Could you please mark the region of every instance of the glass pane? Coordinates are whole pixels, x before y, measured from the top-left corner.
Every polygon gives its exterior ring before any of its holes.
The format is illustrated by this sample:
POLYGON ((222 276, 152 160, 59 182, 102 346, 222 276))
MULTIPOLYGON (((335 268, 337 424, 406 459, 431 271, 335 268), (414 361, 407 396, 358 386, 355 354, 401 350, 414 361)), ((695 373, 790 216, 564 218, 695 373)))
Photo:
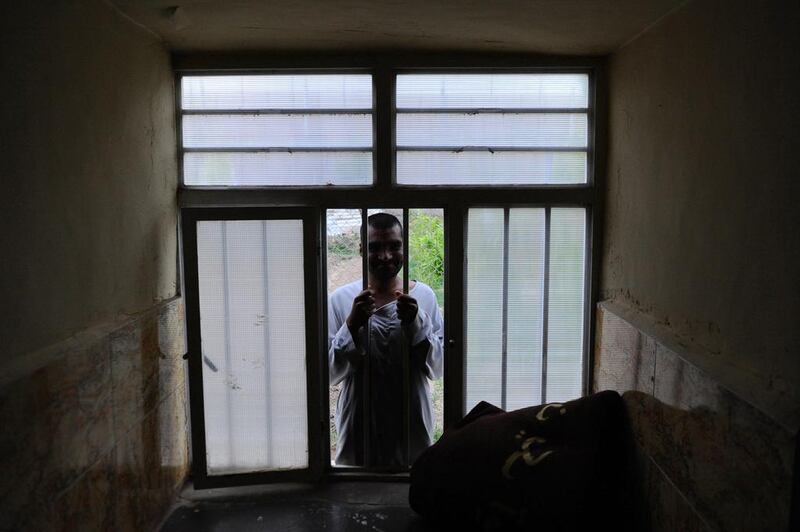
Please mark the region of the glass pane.
POLYGON ((183 109, 194 110, 224 109, 229 110, 269 109, 372 109, 372 81, 369 75, 225 75, 223 76, 188 76, 182 78, 181 92, 183 109))
POLYGON ((267 153, 213 153, 191 152, 184 154, 184 183, 189 186, 252 186, 275 185, 307 186, 312 185, 366 185, 372 182, 372 166, 373 156, 371 152, 305 152, 285 153, 281 152, 267 153))
POLYGON ((544 277, 545 213, 544 208, 511 208, 509 215, 508 285, 507 347, 507 389, 506 410, 512 410, 541 404, 543 300, 544 277))
POLYGON ((585 152, 455 152, 425 152, 397 151, 397 183, 420 185, 433 184, 484 184, 507 183, 535 185, 546 184, 566 184, 585 183, 587 172, 586 160, 587 156, 585 152))
POLYGON ((183 147, 188 148, 234 148, 293 147, 334 148, 345 147, 372 148, 372 115, 310 115, 294 114, 292 115, 188 115, 183 117, 183 147))
POLYGON ((298 220, 271 220, 267 221, 201 221, 197 223, 198 268, 202 347, 204 408, 208 475, 305 468, 309 465, 307 419, 303 241, 302 222, 298 220))
POLYGON ((433 107, 462 108, 586 108, 588 104, 588 76, 584 74, 415 74, 397 76, 397 108, 429 108, 433 107))
POLYGON ((467 249, 467 282, 466 410, 470 409, 482 399, 507 410, 512 410, 543 403, 569 400, 582 394, 584 320, 585 208, 551 208, 550 220, 549 279, 545 279, 546 235, 546 208, 510 208, 506 209, 470 209, 468 216, 467 249))
POLYGON ((551 214, 549 306, 548 317, 547 364, 547 386, 546 401, 551 402, 560 402, 580 397, 582 393, 583 356, 584 290, 585 258, 585 208, 552 208, 551 214))
POLYGON ((466 302, 467 312, 467 333, 465 363, 466 367, 466 410, 468 411, 483 399, 500 407, 502 400, 502 345, 504 220, 503 209, 488 209, 468 209, 468 222, 466 302))
POLYGON ((489 114, 397 114, 397 147, 452 147, 457 148, 471 146, 510 147, 533 147, 537 148, 566 147, 582 148, 587 146, 587 115, 566 113, 554 114, 520 114, 493 113, 489 114))

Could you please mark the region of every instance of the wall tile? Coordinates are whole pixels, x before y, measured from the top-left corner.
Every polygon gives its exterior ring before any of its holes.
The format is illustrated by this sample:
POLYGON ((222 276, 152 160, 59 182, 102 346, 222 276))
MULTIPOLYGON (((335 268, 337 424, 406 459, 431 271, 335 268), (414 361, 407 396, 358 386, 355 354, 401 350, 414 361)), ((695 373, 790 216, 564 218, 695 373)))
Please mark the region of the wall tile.
POLYGON ((796 434, 775 419, 790 419, 767 414, 714 379, 674 350, 673 343, 654 338, 652 326, 647 332, 634 326, 638 319, 626 308, 618 315, 607 307, 599 306, 594 375, 596 390, 611 388, 623 393, 639 454, 647 459, 640 459, 636 482, 645 492, 647 515, 643 527, 657 530, 787 530, 788 524, 796 434), (647 385, 647 375, 654 377, 651 386, 647 385))
POLYGON ((3 496, 0 505, 0 529, 13 528, 14 520, 52 501, 52 497, 66 489, 104 454, 113 447, 111 384, 107 341, 99 341, 67 353, 63 357, 6 387, 0 394, 0 426, 13 428, 3 430, 0 439, 0 466, 5 473, 0 478, 0 492, 3 496))
POLYGON ((794 438, 779 425, 762 413, 718 385, 699 370, 666 348, 659 348, 658 355, 655 397, 660 407, 653 409, 652 424, 656 437, 651 439, 649 449, 654 459, 680 490, 689 498, 706 521, 716 528, 728 530, 782 530, 787 528, 791 491, 794 438))
POLYGON ((649 511, 646 527, 652 532, 707 532, 711 529, 694 510, 689 503, 658 467, 651 462, 647 469, 646 486, 647 499, 646 504, 649 511))
POLYGON ((655 368, 655 342, 648 336, 641 333, 627 322, 600 307, 597 314, 598 325, 597 334, 597 348, 595 352, 594 381, 594 392, 609 389, 622 393, 631 390, 652 393, 655 368))
POLYGON ((181 299, 172 299, 118 326, 106 323, 77 343, 74 339, 52 347, 54 357, 34 371, 8 382, 0 391, 0 468, 0 530, 139 530, 137 524, 158 522, 188 470, 188 443, 185 396, 183 309, 181 299), (145 486, 146 502, 136 507, 137 515, 119 510, 119 486, 145 486))
POLYGON ((54 501, 51 518, 57 530, 91 532, 103 532, 116 529, 115 519, 114 496, 116 481, 114 474, 115 451, 113 450, 106 454, 73 485, 54 501))
POLYGON ((143 318, 115 332, 110 338, 111 348, 111 367, 113 382, 114 430, 117 435, 125 433, 128 429, 136 424, 157 404, 159 395, 159 353, 152 339, 158 334, 153 315, 143 318))
POLYGON ((186 434, 186 421, 184 391, 182 387, 166 398, 139 424, 122 437, 118 443, 115 468, 119 486, 115 494, 115 506, 117 510, 117 531, 129 530, 134 531, 151 529, 170 507, 173 496, 183 480, 188 469, 188 442, 186 434))

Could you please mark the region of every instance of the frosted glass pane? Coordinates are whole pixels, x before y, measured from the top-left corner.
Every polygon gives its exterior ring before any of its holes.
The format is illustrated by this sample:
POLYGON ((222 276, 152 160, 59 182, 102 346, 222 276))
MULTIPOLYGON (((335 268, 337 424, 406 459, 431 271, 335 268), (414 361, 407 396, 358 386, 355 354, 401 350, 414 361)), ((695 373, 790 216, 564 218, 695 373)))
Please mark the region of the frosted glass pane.
POLYGON ((588 106, 588 76, 584 74, 414 74, 412 75, 399 75, 397 79, 396 100, 398 108, 461 107, 486 108, 584 108, 588 106))
POLYGON ((582 395, 584 298, 585 232, 585 208, 553 208, 551 212, 550 269, 547 357, 547 383, 546 398, 547 402, 572 400, 582 395))
POLYGON ((503 209, 468 209, 467 273, 466 299, 467 313, 467 333, 465 362, 466 368, 466 410, 468 411, 483 399, 499 406, 502 398, 502 329, 504 218, 503 209))
POLYGON ((506 409, 511 410, 541 404, 543 299, 545 240, 545 212, 543 208, 512 208, 509 214, 507 351, 507 390, 506 409))
POLYGON ((294 115, 188 115, 183 117, 183 147, 188 148, 232 148, 239 147, 250 148, 273 147, 355 147, 370 148, 372 144, 372 115, 308 115, 296 114, 294 115))
POLYGON ((587 152, 457 152, 425 152, 397 151, 397 183, 422 185, 431 184, 498 184, 503 183, 536 185, 545 184, 567 184, 586 183, 587 168, 586 164, 587 152))
POLYGON ((419 146, 452 147, 479 146, 502 147, 566 147, 583 148, 587 146, 587 115, 566 113, 556 114, 519 114, 494 113, 490 114, 397 114, 397 146, 402 147, 419 146))
POLYGON ((215 475, 308 467, 308 424, 307 415, 303 245, 302 222, 298 220, 271 220, 267 221, 201 221, 197 223, 198 270, 203 368, 203 385, 208 474, 215 475))
POLYGON ((191 152, 184 154, 184 183, 189 186, 245 186, 284 185, 299 186, 336 184, 341 185, 365 185, 371 183, 373 174, 372 166, 373 156, 371 152, 304 152, 286 153, 282 152, 264 153, 215 153, 191 152))
POLYGON ((466 410, 470 409, 482 399, 509 410, 540 404, 543 396, 546 402, 565 401, 581 396, 583 381, 584 331, 585 208, 552 208, 550 216, 549 255, 549 279, 545 278, 547 247, 546 208, 508 208, 507 250, 504 250, 504 209, 470 209, 468 215, 467 250, 467 277, 466 410), (504 357, 506 369, 504 380, 502 371, 504 357), (508 267, 505 282, 503 267, 508 267))
POLYGON ((354 108, 363 109, 372 108, 372 81, 370 75, 237 75, 225 76, 188 76, 182 78, 181 92, 183 109, 224 109, 228 110, 265 109, 317 109, 354 108))

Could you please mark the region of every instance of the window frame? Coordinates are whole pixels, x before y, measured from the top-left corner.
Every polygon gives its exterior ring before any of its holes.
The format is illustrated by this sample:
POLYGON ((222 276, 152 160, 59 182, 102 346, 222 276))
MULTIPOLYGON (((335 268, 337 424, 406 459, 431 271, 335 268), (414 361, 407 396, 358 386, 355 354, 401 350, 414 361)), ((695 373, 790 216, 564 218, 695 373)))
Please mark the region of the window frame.
MULTIPOLYGON (((476 207, 581 207, 586 209, 584 280, 583 395, 592 389, 593 346, 595 334, 594 310, 597 306, 603 201, 601 185, 604 181, 607 113, 605 59, 594 57, 555 57, 520 54, 288 54, 279 56, 258 54, 174 54, 177 138, 179 176, 178 199, 182 225, 194 219, 193 212, 219 213, 241 217, 278 208, 308 209, 315 213, 317 269, 315 292, 321 338, 326 338, 327 259, 326 254, 326 208, 440 208, 444 210, 445 251, 445 315, 444 424, 445 428, 462 418, 465 401, 465 303, 467 210, 476 207), (587 183, 564 185, 404 185, 396 183, 395 148, 395 75, 410 73, 587 73, 589 80, 588 110, 587 183), (183 181, 180 80, 183 75, 267 74, 272 73, 314 74, 329 73, 366 73, 373 76, 373 181, 371 185, 223 187, 185 187, 183 181)), ((328 463, 316 465, 321 476, 378 480, 408 478, 408 473, 390 474, 332 466, 328 463)), ((284 481, 284 476, 269 472, 238 475, 234 478, 206 477, 204 487, 284 481)), ((319 396, 322 430, 318 441, 309 440, 310 448, 327 448, 328 394, 309 390, 309 401, 315 393, 319 396)), ((200 318, 190 310, 191 295, 187 292, 187 329, 200 318)), ((327 388, 327 363, 320 368, 320 386, 327 388)), ((327 361, 326 342, 317 342, 321 360, 327 361)), ((319 430, 314 419, 309 418, 309 438, 319 430)), ((188 270, 189 253, 183 259, 184 269, 188 270)), ((190 358, 199 346, 189 345, 190 358)), ((190 371, 190 383, 199 376, 190 371)))

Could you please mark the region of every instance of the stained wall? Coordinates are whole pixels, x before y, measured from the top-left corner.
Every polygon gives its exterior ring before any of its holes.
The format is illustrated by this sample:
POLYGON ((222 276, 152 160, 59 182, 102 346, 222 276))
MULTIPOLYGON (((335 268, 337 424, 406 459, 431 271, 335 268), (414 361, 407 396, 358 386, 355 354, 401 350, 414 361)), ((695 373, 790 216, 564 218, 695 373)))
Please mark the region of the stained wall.
POLYGON ((0 530, 150 530, 164 517, 189 467, 183 305, 177 286, 177 183, 173 81, 168 53, 159 40, 101 0, 60 0, 51 2, 4 2, 0 8, 0 55, 4 72, 0 78, 0 138, 2 142, 0 212, 0 405, 0 530))
POLYGON ((608 184, 602 263, 601 298, 631 305, 666 326, 685 342, 697 345, 707 356, 760 381, 760 387, 800 403, 797 379, 800 374, 800 330, 796 327, 800 311, 800 245, 797 166, 800 138, 796 133, 800 109, 800 32, 800 6, 796 2, 728 0, 693 0, 611 56, 609 64, 610 97, 608 184))
POLYGON ((143 310, 177 294, 176 260, 177 178, 172 72, 167 51, 153 35, 132 23, 101 0, 61 0, 54 2, 4 2, 0 10, 3 74, 0 78, 0 136, 2 140, 0 214, 0 248, 3 252, 0 298, 2 306, 0 363, 5 364, 90 326, 143 310))
POLYGON ((797 523, 798 428, 800 424, 800 335, 797 324, 800 313, 800 241, 796 155, 800 150, 800 137, 794 132, 800 116, 800 67, 798 27, 800 6, 795 2, 726 0, 690 0, 609 57, 609 146, 600 305, 597 309, 594 378, 594 390, 617 389, 626 401, 636 439, 643 530, 788 530, 797 523))

